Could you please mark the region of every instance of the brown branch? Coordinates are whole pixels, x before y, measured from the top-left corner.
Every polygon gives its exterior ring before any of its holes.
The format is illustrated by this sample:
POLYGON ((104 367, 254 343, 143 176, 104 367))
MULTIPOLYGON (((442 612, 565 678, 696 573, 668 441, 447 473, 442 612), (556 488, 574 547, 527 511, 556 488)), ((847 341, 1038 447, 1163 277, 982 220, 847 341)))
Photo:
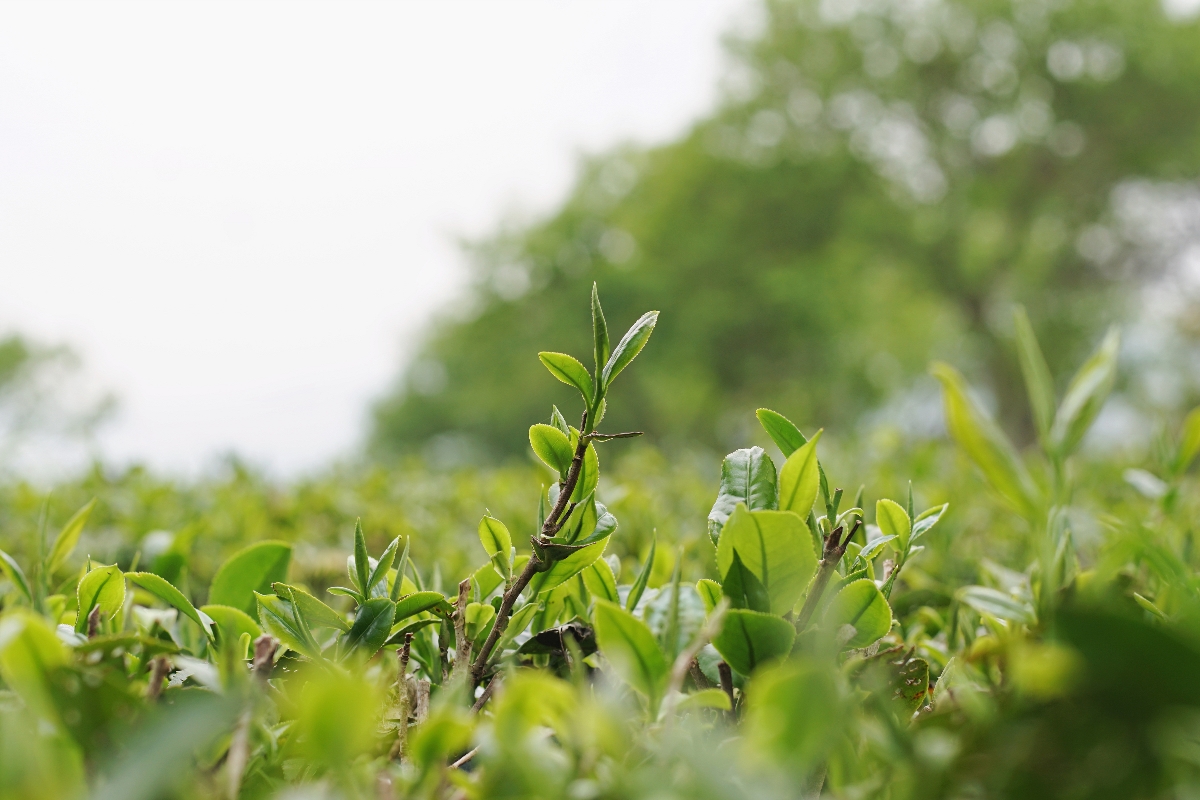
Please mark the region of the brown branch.
POLYGON ((734 691, 731 667, 724 661, 718 662, 718 672, 720 680, 721 688, 728 697, 730 704, 730 717, 733 718, 735 713, 735 706, 734 691))
POLYGON ((466 634, 466 612, 471 584, 470 579, 465 579, 459 583, 458 596, 453 617, 456 642, 456 657, 453 674, 457 675, 465 671, 470 663, 471 643, 466 634))
POLYGON ((495 690, 498 685, 500 680, 499 675, 495 675, 489 682, 480 696, 475 702, 472 707, 472 712, 478 713, 493 695, 495 690))
POLYGON ((165 656, 159 655, 152 659, 150 665, 150 679, 147 692, 147 699, 151 702, 157 702, 163 687, 163 683, 170 668, 170 664, 165 656))
POLYGON ((796 620, 797 633, 804 631, 814 614, 827 585, 838 563, 844 555, 849 542, 861 524, 861 519, 856 519, 850 534, 842 541, 841 536, 845 529, 839 525, 825 540, 823 557, 819 564, 817 573, 812 583, 804 604, 796 620))
POLYGON ((411 701, 409 696, 407 676, 407 669, 410 657, 413 632, 407 632, 404 638, 404 642, 399 655, 399 668, 397 682, 397 705, 399 709, 399 718, 397 732, 397 737, 389 752, 389 760, 394 760, 402 755, 407 744, 408 718, 411 712, 411 701))
MULTIPOLYGON (((522 572, 505 593, 492 628, 471 667, 470 686, 476 686, 481 678, 496 645, 508 624, 514 604, 533 577, 544 566, 534 553, 530 558, 522 572)), ((550 514, 544 521, 540 535, 544 538, 553 536, 559 521, 577 484, 587 446, 590 440, 589 435, 581 433, 566 479, 561 486, 555 505, 550 514)), ((585 410, 579 430, 586 430, 587 414, 585 410)))

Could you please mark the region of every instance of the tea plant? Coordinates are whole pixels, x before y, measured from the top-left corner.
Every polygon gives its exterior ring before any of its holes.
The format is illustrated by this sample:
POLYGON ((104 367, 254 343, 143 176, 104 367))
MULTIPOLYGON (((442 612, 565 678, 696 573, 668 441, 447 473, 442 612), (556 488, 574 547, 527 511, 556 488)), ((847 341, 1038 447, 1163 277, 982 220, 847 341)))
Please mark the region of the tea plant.
POLYGON ((955 797, 1164 796, 1200 781, 1193 681, 1200 655, 1188 632, 1200 609, 1181 479, 1200 447, 1200 415, 1189 417, 1178 445, 1159 444, 1159 473, 1131 476, 1155 501, 1143 517, 1105 520, 1112 532, 1099 547, 1079 548, 1073 533, 1073 458, 1112 386, 1118 348, 1114 333, 1080 369, 1059 403, 1036 341, 1018 311, 1018 345, 1042 448, 1039 462, 1025 460, 971 396, 965 378, 946 364, 932 368, 943 385, 948 431, 998 495, 1029 528, 1035 556, 1025 570, 985 564, 982 585, 952 585, 923 566, 927 544, 951 510, 945 502, 921 509, 913 492, 868 503, 865 487, 848 496, 818 458, 821 430, 807 436, 782 414, 761 408, 756 417, 783 457, 780 467, 762 447, 739 449, 725 457, 705 534, 715 569, 708 577, 686 576, 678 557, 670 581, 651 586, 658 542, 629 576, 607 551, 619 522, 600 498, 600 452, 638 433, 602 429, 610 387, 650 340, 657 313, 643 314, 614 346, 593 288, 593 368, 561 352, 538 356, 554 377, 580 391, 578 427, 558 409, 529 429, 529 445, 550 474, 528 542, 490 512, 479 519, 477 565, 448 595, 436 589, 438 567, 415 564, 411 539, 395 538, 373 557, 361 522, 346 562, 346 584, 319 595, 288 576, 294 548, 282 541, 257 542, 231 556, 215 574, 203 605, 158 572, 86 562, 78 572, 67 568, 94 504, 82 508, 49 543, 43 525, 25 562, 0 551, 7 588, 0 623, 0 797, 272 797, 297 788, 310 796, 375 797, 955 797))

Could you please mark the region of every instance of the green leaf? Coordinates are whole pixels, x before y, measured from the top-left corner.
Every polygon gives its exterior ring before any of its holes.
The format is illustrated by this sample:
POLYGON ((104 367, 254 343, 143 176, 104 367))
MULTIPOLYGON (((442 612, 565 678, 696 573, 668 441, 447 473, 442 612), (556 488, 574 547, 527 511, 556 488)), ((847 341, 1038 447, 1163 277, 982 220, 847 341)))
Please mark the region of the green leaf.
MULTIPOLYGON (((582 503, 588 495, 594 492, 598 484, 599 471, 598 456, 594 443, 589 443, 585 450, 576 485, 571 497, 571 502, 582 503)), ((578 439, 578 433, 573 431, 571 446, 572 458, 578 439)))
POLYGON ((389 637, 395 614, 396 606, 390 599, 386 598, 372 598, 358 608, 355 618, 350 630, 345 634, 341 644, 342 655, 355 651, 369 658, 379 651, 389 637))
POLYGON ((396 623, 420 613, 432 610, 442 605, 443 616, 449 613, 454 609, 441 593, 432 591, 423 591, 406 596, 396 603, 394 621, 396 623))
POLYGON ((594 395, 593 381, 586 369, 578 360, 569 355, 555 352, 540 352, 539 358, 553 376, 562 382, 575 387, 581 394, 585 403, 589 403, 594 395))
POLYGON ((528 627, 539 609, 539 604, 536 600, 524 605, 510 616, 509 623, 501 635, 494 650, 497 654, 501 652, 521 633, 528 627))
POLYGON ((372 570, 368 580, 368 589, 366 593, 369 596, 387 596, 386 576, 394 561, 400 538, 396 537, 388 546, 372 570), (379 587, 382 581, 384 586, 379 587))
POLYGON ((904 714, 910 715, 917 710, 928 701, 929 675, 929 663, 922 658, 911 658, 895 667, 895 674, 893 678, 893 700, 901 706, 904 714))
POLYGON ((895 535, 881 537, 873 541, 861 550, 855 558, 864 562, 873 561, 883 550, 886 545, 891 542, 898 540, 895 535))
POLYGON ((942 384, 947 430, 962 450, 979 468, 993 488, 1019 511, 1028 517, 1035 515, 1041 503, 1039 492, 1013 447, 991 418, 969 396, 965 379, 954 368, 938 361, 931 368, 931 372, 942 384))
POLYGON ((761 408, 756 411, 756 415, 762 427, 781 451, 786 459, 792 455, 795 451, 806 444, 808 440, 803 435, 797 426, 781 414, 766 408, 761 408))
POLYGON ((595 632, 600 649, 621 679, 648 698, 651 709, 656 709, 666 683, 669 667, 658 647, 653 634, 645 624, 617 605, 604 601, 597 601, 594 613, 595 632))
POLYGON ((601 380, 602 387, 605 391, 615 378, 640 352, 650 337, 656 324, 659 311, 651 311, 646 313, 635 322, 618 343, 612 352, 602 371, 601 380))
POLYGON ((276 581, 271 587, 275 594, 281 598, 294 601, 298 609, 310 627, 320 627, 336 629, 344 632, 349 630, 350 624, 342 614, 331 608, 314 596, 297 587, 276 581))
POLYGON ((897 537, 899 550, 903 552, 907 550, 912 532, 912 524, 905 509, 895 502, 887 498, 877 501, 876 510, 876 523, 884 535, 897 537))
POLYGON ((1050 431, 1050 444, 1053 451, 1064 457, 1075 451, 1103 406, 1112 388, 1116 373, 1116 363, 1119 347, 1119 335, 1115 328, 1110 330, 1101 344, 1074 376, 1059 407, 1050 431))
POLYGON ((573 449, 570 439, 554 426, 538 422, 529 429, 529 441, 534 452, 542 462, 557 472, 560 478, 564 478, 569 470, 573 456, 573 449))
POLYGON ((292 603, 287 599, 273 595, 255 593, 258 606, 258 618, 262 629, 290 649, 313 660, 319 661, 322 657, 319 649, 302 628, 297 624, 292 603))
POLYGON ((7 687, 16 693, 28 708, 44 719, 57 720, 58 708, 55 702, 56 687, 51 683, 50 671, 68 663, 69 653, 56 634, 52 625, 42 617, 24 609, 6 613, 0 619, 0 675, 7 687))
POLYGON ((443 621, 436 617, 412 621, 405 624, 397 624, 393 626, 391 633, 385 644, 390 645, 402 645, 406 634, 411 633, 415 634, 422 629, 434 624, 439 624, 443 621))
POLYGON ((549 569, 535 577, 531 584, 534 596, 547 592, 559 586, 592 564, 603 554, 611 534, 599 540, 585 546, 562 559, 555 562, 549 569))
POLYGON ((1001 620, 1029 625, 1036 621, 1036 616, 1032 605, 1003 592, 988 587, 978 586, 967 586, 959 590, 956 595, 959 600, 980 614, 986 614, 1001 620))
POLYGON ((730 711, 732 707, 728 695, 720 688, 701 689, 685 696, 675 704, 676 711, 684 711, 692 709, 712 709, 730 711))
POLYGON ((511 577, 511 553, 512 547, 511 536, 508 530, 501 521, 490 516, 484 516, 478 526, 478 533, 480 541, 492 562, 503 577, 507 580, 511 577))
POLYGON ((1055 413, 1055 399, 1053 380, 1024 308, 1018 305, 1014 311, 1014 319, 1019 362, 1026 387, 1039 438, 1044 443, 1049 442, 1048 437, 1055 413))
POLYGON ((865 647, 889 633, 892 622, 892 613, 889 604, 872 580, 862 579, 847 584, 836 594, 825 612, 825 625, 833 632, 840 635, 843 626, 852 626, 855 632, 841 644, 845 649, 856 649, 865 647))
POLYGON ((729 598, 732 607, 749 609, 766 613, 770 613, 771 601, 768 592, 760 579, 744 565, 738 552, 734 551, 729 569, 725 573, 721 587, 723 594, 729 598))
POLYGON ((1188 412, 1181 429, 1179 447, 1174 461, 1173 470, 1176 474, 1181 474, 1187 470, 1200 450, 1200 406, 1188 412))
POLYGON ((212 620, 197 610, 188 599, 171 584, 156 574, 144 572, 129 572, 124 575, 129 581, 176 609, 199 625, 211 639, 212 620))
POLYGON ((18 563, 7 553, 0 549, 0 568, 6 576, 22 593, 28 602, 33 602, 33 595, 27 578, 18 563))
MULTIPOLYGON (((335 586, 327 589, 327 592, 339 596, 345 596, 354 600, 356 605, 361 605, 366 599, 356 590, 345 587, 335 586)), ((353 563, 353 558, 351 555, 350 562, 353 563)))
POLYGON ((75 629, 79 633, 87 630, 87 619, 93 608, 99 606, 102 617, 111 618, 120 610, 125 600, 125 585, 124 574, 117 565, 96 567, 83 576, 77 587, 77 613, 75 629))
POLYGON ((619 604, 619 595, 615 578, 610 565, 603 559, 597 559, 581 572, 587 590, 598 599, 619 604))
POLYGON ((595 374, 600 375, 603 367, 607 362, 610 356, 610 345, 607 325, 599 299, 597 285, 594 281, 591 298, 591 306, 593 326, 595 374))
POLYGON ((948 509, 948 503, 945 503, 928 509, 917 516, 912 528, 912 533, 911 540, 913 543, 935 526, 948 509))
POLYGON ((250 546, 236 553, 222 564, 213 579, 209 593, 209 603, 237 608, 252 615, 256 609, 255 593, 266 593, 271 590, 271 584, 286 580, 292 549, 291 545, 277 541, 264 541, 250 546))
POLYGON ((741 675, 750 675, 762 664, 784 657, 790 652, 795 638, 795 629, 793 625, 780 617, 747 609, 730 609, 726 614, 720 633, 713 640, 713 645, 729 665, 741 675))
POLYGON ((818 492, 820 477, 816 448, 823 430, 818 430, 808 442, 792 453, 782 467, 779 476, 779 510, 796 512, 802 520, 812 511, 818 492))
POLYGON ((365 598, 370 596, 370 589, 368 582, 370 571, 370 558, 367 548, 360 518, 356 520, 354 539, 354 572, 351 576, 354 580, 357 588, 365 598))
POLYGON ((735 550, 743 564, 767 590, 771 612, 781 614, 790 610, 801 597, 816 571, 817 563, 804 522, 798 515, 789 511, 748 511, 744 505, 738 505, 724 528, 717 550, 717 566, 724 579, 733 565, 735 550))
POLYGON ((228 642, 237 642, 243 634, 249 634, 251 642, 262 635, 262 630, 255 620, 240 609, 229 606, 210 604, 201 607, 201 611, 212 619, 218 630, 221 641, 228 642))
POLYGON ((650 551, 631 587, 626 599, 625 608, 629 611, 635 610, 648 584, 649 578, 653 569, 657 545, 657 531, 652 532, 652 539, 650 551))
POLYGON ((722 588, 720 584, 710 579, 700 579, 696 585, 697 591, 704 603, 706 614, 710 614, 719 602, 722 595, 722 588))
POLYGON ((85 524, 97 501, 93 498, 73 515, 60 531, 45 561, 45 571, 46 577, 52 575, 64 564, 76 547, 85 524))
POLYGON ((713 544, 717 543, 722 529, 738 504, 744 504, 751 510, 769 510, 777 508, 776 470, 772 461, 760 447, 735 450, 723 459, 718 495, 708 516, 708 532, 713 544))

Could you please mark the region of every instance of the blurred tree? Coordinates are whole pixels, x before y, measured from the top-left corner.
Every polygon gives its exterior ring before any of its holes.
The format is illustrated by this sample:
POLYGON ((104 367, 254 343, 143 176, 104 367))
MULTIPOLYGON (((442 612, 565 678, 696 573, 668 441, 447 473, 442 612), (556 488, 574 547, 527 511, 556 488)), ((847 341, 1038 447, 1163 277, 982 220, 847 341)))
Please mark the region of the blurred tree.
POLYGON ((16 334, 0 338, 0 471, 27 469, 42 471, 76 463, 94 455, 89 448, 94 431, 115 410, 114 396, 86 384, 78 356, 68 348, 42 345, 16 334))
POLYGON ((547 416, 552 401, 578 412, 530 353, 547 345, 578 354, 590 352, 589 332, 578 320, 595 279, 615 336, 646 306, 663 310, 658 329, 605 427, 645 429, 664 441, 727 445, 759 404, 783 410, 805 426, 843 423, 907 387, 933 356, 973 364, 1011 427, 1028 429, 1018 369, 1009 347, 1011 302, 1027 304, 1056 375, 1091 345, 1096 331, 1125 309, 1133 287, 1163 262, 1140 257, 1114 200, 1123 188, 1193 181, 1200 172, 1200 24, 1169 17, 1155 0, 976 0, 972 2, 802 2, 767 0, 756 33, 728 40, 732 60, 721 107, 676 142, 650 149, 626 147, 587 162, 569 200, 544 222, 509 228, 473 248, 474 280, 469 299, 433 329, 418 358, 376 410, 372 449, 383 457, 435 442, 500 454, 520 449, 527 424, 547 416))

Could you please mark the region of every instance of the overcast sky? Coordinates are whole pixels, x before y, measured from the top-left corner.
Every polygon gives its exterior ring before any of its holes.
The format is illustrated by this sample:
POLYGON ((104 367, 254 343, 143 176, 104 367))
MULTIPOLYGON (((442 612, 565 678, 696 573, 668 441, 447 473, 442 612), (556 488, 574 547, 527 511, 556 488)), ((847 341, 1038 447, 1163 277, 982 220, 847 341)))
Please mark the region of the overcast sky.
POLYGON ((7 3, 0 4, 0 331, 16 330, 76 347, 93 375, 119 395, 121 412, 102 439, 107 456, 192 473, 232 450, 283 475, 312 469, 360 443, 370 400, 385 390, 430 317, 462 287, 463 263, 453 241, 458 234, 481 234, 516 208, 527 214, 550 209, 569 187, 578 155, 630 138, 653 143, 677 133, 712 104, 722 59, 718 36, 746 11, 746 0, 548 0, 541 2, 237 3, 7 3))

